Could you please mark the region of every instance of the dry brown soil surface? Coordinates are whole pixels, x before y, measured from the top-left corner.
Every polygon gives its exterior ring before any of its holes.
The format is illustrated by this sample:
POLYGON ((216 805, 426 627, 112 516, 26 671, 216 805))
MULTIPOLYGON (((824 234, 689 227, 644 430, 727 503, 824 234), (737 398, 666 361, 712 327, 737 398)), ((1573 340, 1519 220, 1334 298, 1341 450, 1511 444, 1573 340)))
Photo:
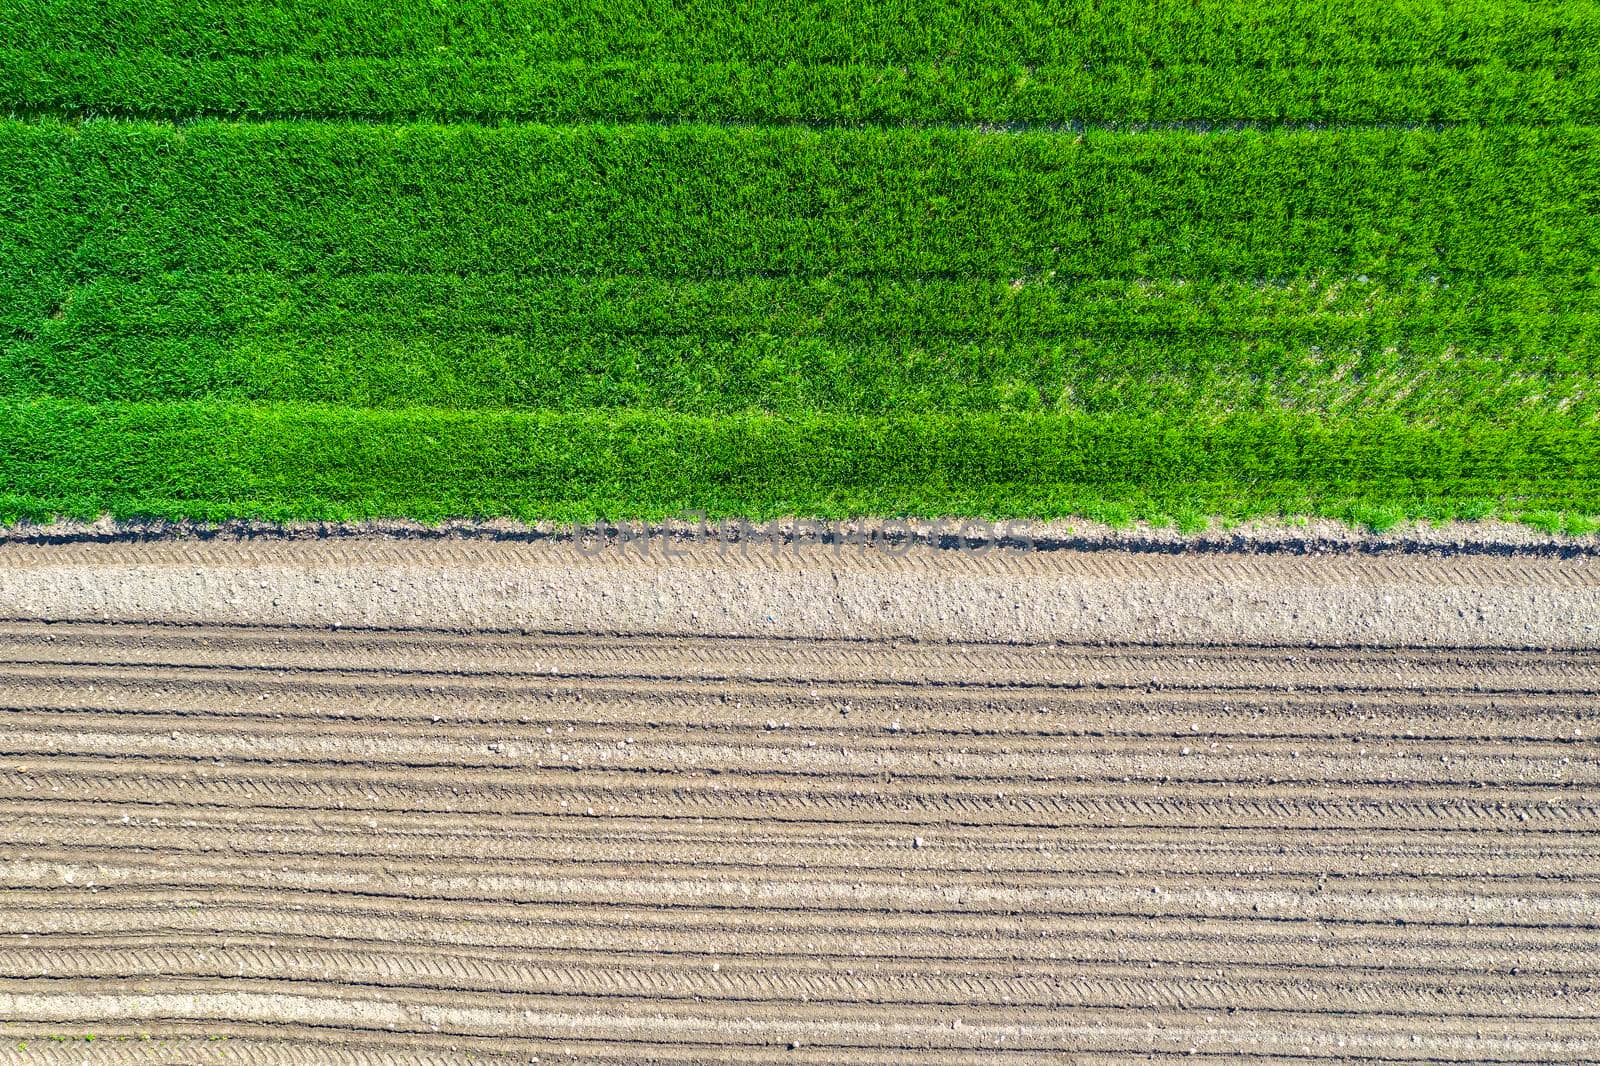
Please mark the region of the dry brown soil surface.
POLYGON ((1255 555, 1104 552, 788 551, 581 554, 568 543, 369 539, 0 545, 0 1063, 1099 1063, 1165 1060, 1312 1062, 1592 1062, 1600 1060, 1600 570, 1593 556, 1255 555))

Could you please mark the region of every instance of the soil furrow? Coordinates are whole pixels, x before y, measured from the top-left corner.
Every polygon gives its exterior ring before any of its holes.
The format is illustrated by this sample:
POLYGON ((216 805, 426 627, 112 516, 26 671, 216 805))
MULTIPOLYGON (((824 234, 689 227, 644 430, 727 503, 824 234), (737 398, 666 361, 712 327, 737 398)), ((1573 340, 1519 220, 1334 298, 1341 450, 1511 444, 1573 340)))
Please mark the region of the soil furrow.
POLYGON ((1600 572, 1589 555, 1340 555, 1330 558, 1060 551, 727 553, 691 543, 684 557, 579 553, 569 541, 229 538, 39 545, 0 539, 0 1062, 206 1061, 215 1050, 244 1063, 953 1063, 1136 1062, 1600 1062, 1600 572))

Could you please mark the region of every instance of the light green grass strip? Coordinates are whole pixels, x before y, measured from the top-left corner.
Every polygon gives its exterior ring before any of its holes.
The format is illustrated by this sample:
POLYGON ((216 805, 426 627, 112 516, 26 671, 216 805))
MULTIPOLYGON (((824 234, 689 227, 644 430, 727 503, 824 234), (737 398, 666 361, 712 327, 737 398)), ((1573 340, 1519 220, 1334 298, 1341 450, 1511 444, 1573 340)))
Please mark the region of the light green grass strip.
POLYGON ((100 275, 74 290, 49 329, 65 344, 89 345, 98 336, 197 337, 292 334, 319 336, 365 331, 430 338, 463 331, 526 335, 693 336, 730 339, 755 334, 842 339, 936 337, 993 341, 1030 341, 1079 333, 1132 338, 1201 338, 1217 334, 1317 342, 1496 345, 1514 350, 1531 335, 1549 347, 1589 353, 1600 339, 1600 272, 1600 266, 1587 274, 1407 280, 1319 273, 1275 280, 1246 278, 1086 279, 1065 278, 773 277, 685 280, 644 276, 544 277, 510 273, 301 275, 183 271, 128 278, 100 275))
POLYGON ((1444 414, 1512 422, 1532 414, 1557 414, 1579 425, 1597 416, 1593 382, 1600 373, 1600 286, 1587 276, 1454 283, 1318 277, 1288 282, 1013 281, 771 278, 678 282, 647 278, 578 279, 439 275, 312 276, 165 274, 143 279, 100 278, 72 291, 32 339, 0 353, 0 395, 56 395, 88 401, 202 398, 401 407, 585 409, 636 406, 705 414, 736 411, 895 413, 1017 410, 1197 414, 1263 409, 1355 416, 1392 412, 1424 425, 1444 414))
POLYGON ((1380 521, 1411 515, 1441 518, 1524 510, 1600 514, 1600 434, 1539 423, 1506 430, 1469 426, 1422 430, 1391 419, 1331 423, 1287 416, 1255 415, 1216 420, 1030 415, 895 418, 728 416, 711 419, 640 411, 563 414, 356 410, 331 407, 248 406, 200 403, 83 405, 43 399, 0 404, 0 495, 8 518, 72 514, 344 519, 395 514, 427 519, 466 515, 506 515, 526 518, 659 517, 697 508, 714 514, 777 515, 923 514, 1136 517, 1313 512, 1380 521))

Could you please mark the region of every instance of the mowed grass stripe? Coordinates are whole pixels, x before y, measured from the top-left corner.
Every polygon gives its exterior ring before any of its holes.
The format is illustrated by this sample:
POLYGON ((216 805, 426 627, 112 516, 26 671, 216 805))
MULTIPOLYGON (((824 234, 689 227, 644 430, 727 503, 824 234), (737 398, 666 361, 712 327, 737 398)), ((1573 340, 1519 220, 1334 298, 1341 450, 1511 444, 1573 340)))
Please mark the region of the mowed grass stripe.
POLYGON ((0 495, 7 518, 110 513, 217 519, 236 516, 337 519, 379 515, 512 515, 526 518, 657 517, 697 508, 716 514, 1003 514, 1182 517, 1308 511, 1382 522, 1407 513, 1443 517, 1510 511, 1600 511, 1600 433, 1558 424, 1428 429, 1385 418, 1336 422, 1264 413, 1206 420, 1077 415, 970 415, 905 418, 730 416, 707 418, 640 411, 567 414, 360 410, 332 407, 188 403, 85 405, 42 399, 0 403, 0 495))
POLYGON ((0 395, 69 397, 90 402, 200 398, 396 407, 593 409, 638 407, 704 414, 744 412, 893 414, 981 411, 1076 411, 1194 415, 1269 408, 1332 415, 1398 414, 1420 424, 1479 419, 1507 422, 1549 414, 1574 424, 1594 424, 1597 412, 1595 353, 1573 355, 1532 345, 1516 359, 1495 351, 1464 352, 1448 341, 1425 350, 1214 336, 1128 338, 1081 336, 1050 340, 977 343, 914 339, 865 341, 767 335, 739 338, 500 334, 449 330, 434 336, 354 331, 326 335, 287 333, 233 337, 97 337, 14 344, 0 356, 0 395))
POLYGON ((900 62, 926 60, 1033 64, 1230 62, 1236 64, 1502 62, 1526 68, 1572 64, 1591 57, 1600 41, 1600 6, 1593 0, 1402 0, 1386 4, 1344 3, 1334 0, 1107 0, 1090 5, 1037 0, 764 0, 731 6, 722 0, 467 0, 446 6, 427 0, 393 0, 377 9, 367 0, 98 0, 0 0, 0 30, 12 46, 32 50, 154 51, 191 56, 396 56, 442 50, 464 55, 524 54, 549 59, 761 60, 771 62, 900 62))
POLYGON ((0 395, 60 395, 86 401, 199 398, 385 406, 584 409, 635 406, 708 414, 729 411, 888 413, 1028 410, 1222 412, 1263 407, 1349 415, 1389 412, 1431 423, 1443 417, 1513 419, 1542 411, 1588 423, 1596 414, 1592 383, 1600 368, 1600 286, 1589 276, 1398 282, 1327 276, 1272 283, 1235 279, 1209 281, 752 278, 705 281, 389 274, 355 276, 167 273, 143 279, 100 277, 66 294, 58 315, 37 325, 37 340, 13 344, 0 355, 0 395))
POLYGON ((1384 123, 1589 121, 1600 111, 1600 6, 1591 0, 1494 3, 1481 0, 1416 0, 1386 5, 1290 0, 1107 0, 1101 3, 791 0, 736 4, 658 0, 477 0, 451 5, 405 0, 376 11, 366 0, 288 0, 271 4, 221 0, 109 0, 89 6, 69 0, 0 0, 0 103, 19 111, 161 115, 441 116, 556 121, 676 119, 758 122, 1154 122, 1227 121, 1384 123))
POLYGON ((1512 350, 1531 337, 1581 356, 1593 350, 1600 313, 1600 272, 1487 278, 1392 278, 1315 274, 1275 280, 1249 278, 895 277, 747 277, 681 280, 646 276, 570 277, 488 273, 301 275, 180 271, 129 278, 102 274, 75 288, 44 329, 63 343, 86 344, 105 338, 302 334, 319 336, 362 331, 429 337, 464 332, 542 335, 685 336, 734 339, 754 335, 856 339, 932 337, 992 341, 1029 341, 1085 334, 1103 337, 1198 339, 1215 336, 1378 344, 1468 343, 1512 350))
MULTIPOLYGON (((1312 275, 1467 278, 1586 274, 1600 255, 1600 128, 1186 132, 1002 135, 972 131, 755 129, 708 126, 500 127, 205 122, 183 127, 143 122, 94 121, 81 124, 0 123, 0 196, 34 226, 61 224, 82 237, 69 259, 77 279, 184 271, 311 273, 424 272, 708 278, 750 275, 1025 278, 1037 276, 1279 279, 1312 275)), ((25 255, 0 265, 9 284, 30 276, 38 260, 25 255)))
POLYGON ((34 128, 14 123, 0 123, 0 344, 8 337, 32 335, 81 275, 72 269, 72 253, 86 237, 91 223, 81 201, 82 175, 73 154, 65 150, 57 128, 34 128))
POLYGON ((434 53, 343 57, 276 55, 246 59, 0 48, 0 102, 18 112, 182 118, 205 116, 253 118, 305 115, 376 120, 424 117, 490 122, 683 121, 760 123, 1007 124, 1236 122, 1373 124, 1590 122, 1600 119, 1600 62, 1589 56, 1574 66, 1518 68, 1497 60, 1475 63, 1233 65, 1206 63, 1175 64, 978 65, 920 61, 897 64, 545 60, 525 54, 485 56, 434 53))

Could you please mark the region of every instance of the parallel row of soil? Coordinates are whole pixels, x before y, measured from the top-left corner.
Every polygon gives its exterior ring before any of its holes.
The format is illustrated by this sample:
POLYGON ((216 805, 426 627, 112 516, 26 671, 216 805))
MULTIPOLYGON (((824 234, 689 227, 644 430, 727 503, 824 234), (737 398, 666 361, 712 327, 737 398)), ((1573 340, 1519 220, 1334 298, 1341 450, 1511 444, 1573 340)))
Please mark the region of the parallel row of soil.
MULTIPOLYGON (((0 632, 0 1063, 105 1061, 378 1062, 830 1063, 1117 1062, 1195 1055, 1230 1061, 1600 1061, 1600 652, 1271 643, 955 643, 899 638, 458 630, 246 624, 216 602, 211 622, 9 620, 0 632)), ((82 596, 108 556, 66 548, 82 596)), ((1583 594, 1588 571, 1579 565, 1549 588, 1583 594)))

